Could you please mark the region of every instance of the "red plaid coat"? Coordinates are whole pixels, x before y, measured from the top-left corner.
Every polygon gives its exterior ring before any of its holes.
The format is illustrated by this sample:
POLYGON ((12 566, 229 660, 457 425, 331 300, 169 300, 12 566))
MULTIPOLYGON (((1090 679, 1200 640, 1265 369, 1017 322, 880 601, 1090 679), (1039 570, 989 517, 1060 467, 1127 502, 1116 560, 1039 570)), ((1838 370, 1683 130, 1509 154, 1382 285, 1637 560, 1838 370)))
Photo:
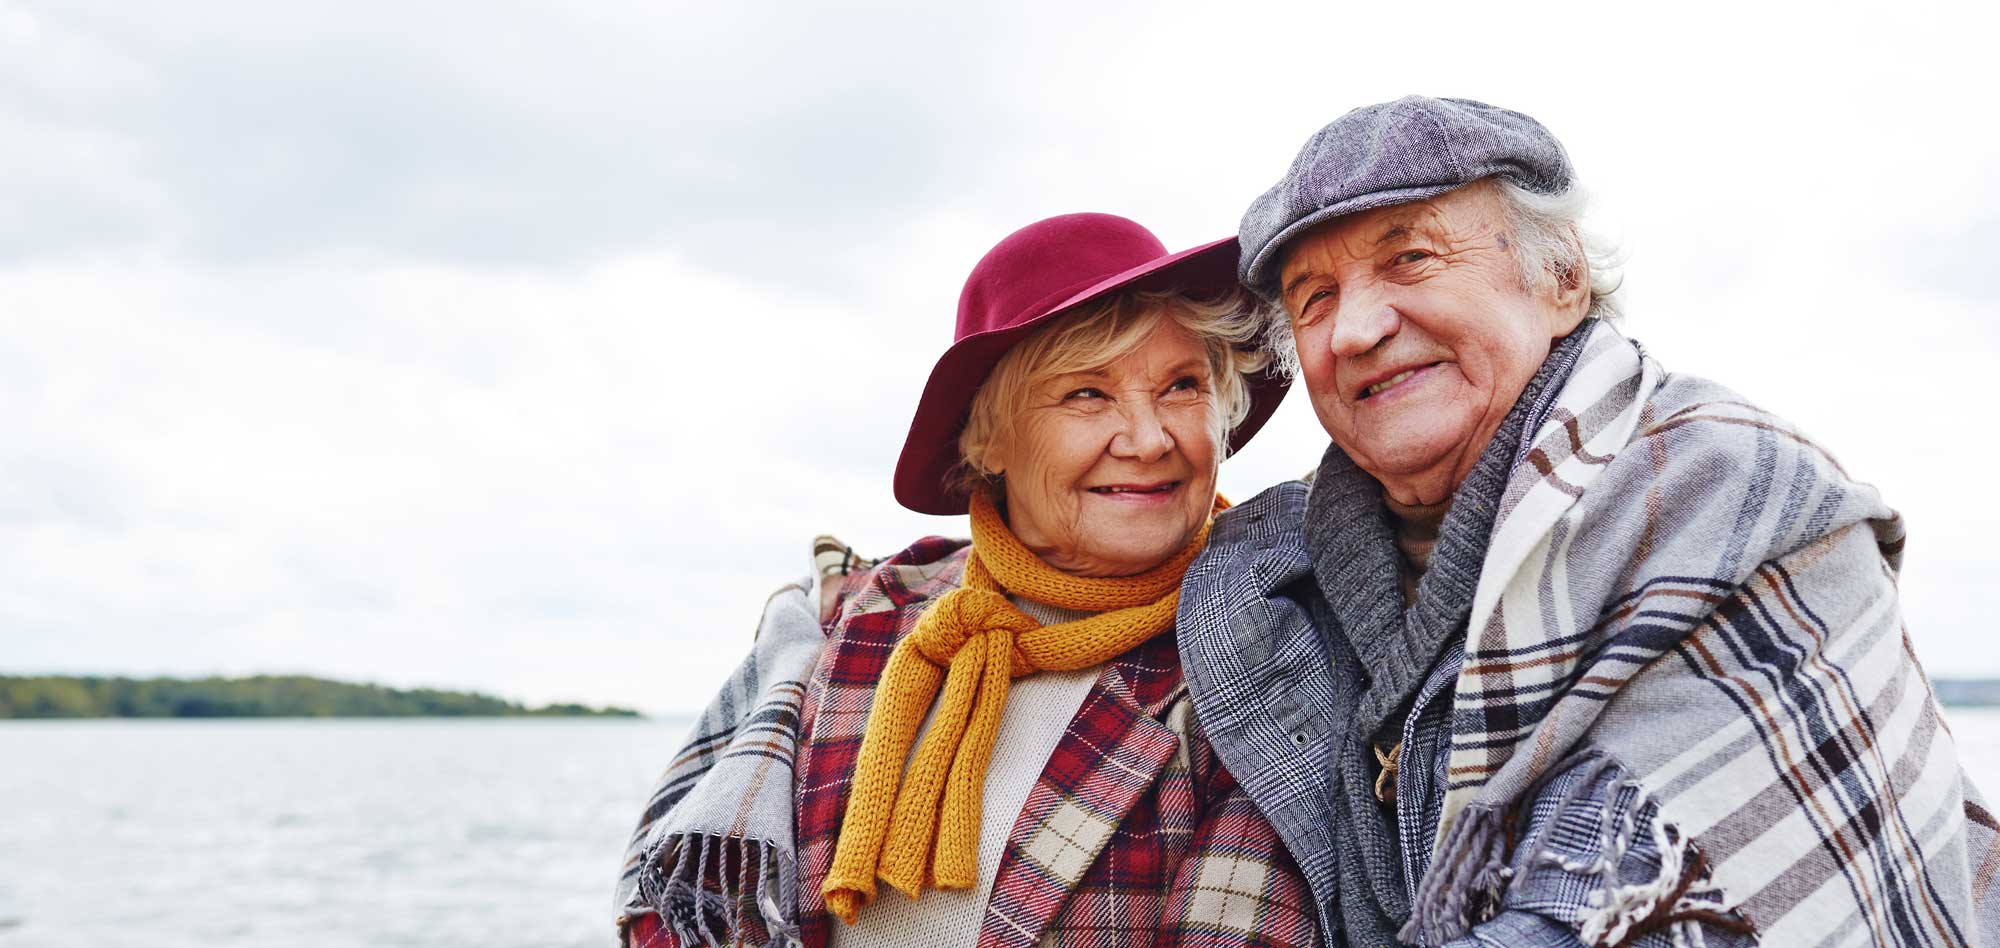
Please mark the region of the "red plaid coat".
MULTIPOLYGON (((1220 763, 1194 724, 1174 637, 1164 633, 1107 663, 1057 746, 1009 835, 977 942, 979 948, 1159 946, 1278 948, 1319 945, 1310 893, 1275 832, 1220 763)), ((892 649, 932 599, 957 587, 968 547, 963 540, 927 538, 873 568, 847 577, 830 611, 829 640, 806 697, 797 800, 802 943, 808 948, 826 948, 833 924, 820 891, 830 866, 875 685, 892 649)), ((631 932, 639 948, 676 945, 649 914, 631 932)))

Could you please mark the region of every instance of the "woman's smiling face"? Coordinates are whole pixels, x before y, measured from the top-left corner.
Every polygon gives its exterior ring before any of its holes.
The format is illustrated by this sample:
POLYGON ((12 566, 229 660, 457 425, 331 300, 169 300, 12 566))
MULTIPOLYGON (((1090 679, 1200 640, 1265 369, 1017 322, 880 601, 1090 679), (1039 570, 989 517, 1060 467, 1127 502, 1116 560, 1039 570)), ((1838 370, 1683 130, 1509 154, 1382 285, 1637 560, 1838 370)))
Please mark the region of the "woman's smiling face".
POLYGON ((1120 576, 1141 573, 1167 560, 1190 542, 1211 513, 1214 497, 1220 425, 1212 367, 1205 346, 1173 320, 1162 317, 1138 347, 1096 369, 1033 378, 1005 441, 987 452, 985 469, 1004 476, 1008 525, 1022 543, 1053 567, 1080 576, 1120 576))
POLYGON ((1291 241, 1280 275, 1281 299, 1292 320, 1302 374, 1315 412, 1334 441, 1397 500, 1410 505, 1448 501, 1558 339, 1579 325, 1589 304, 1587 276, 1530 287, 1517 264, 1501 199, 1491 186, 1473 185, 1427 200, 1339 217, 1291 241))

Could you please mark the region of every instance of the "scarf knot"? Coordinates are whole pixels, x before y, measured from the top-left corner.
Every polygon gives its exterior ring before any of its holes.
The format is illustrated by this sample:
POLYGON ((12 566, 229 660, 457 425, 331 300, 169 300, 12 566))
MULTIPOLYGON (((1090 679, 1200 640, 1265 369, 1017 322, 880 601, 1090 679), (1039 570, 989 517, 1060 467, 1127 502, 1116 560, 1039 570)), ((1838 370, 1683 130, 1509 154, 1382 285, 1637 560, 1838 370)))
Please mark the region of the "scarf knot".
MULTIPOLYGON (((1052 568, 1014 538, 988 497, 975 493, 970 508, 973 541, 959 589, 938 598, 924 612, 913 631, 894 647, 877 683, 832 864, 822 890, 829 910, 850 925, 875 897, 877 878, 913 899, 927 886, 958 891, 974 887, 984 783, 1011 679, 1043 670, 1078 670, 1110 660, 1172 627, 1183 574, 1207 541, 1207 524, 1175 556, 1141 575, 1112 578, 1076 577, 1052 568), (1042 626, 1007 599, 1009 593, 1065 609, 1098 613, 1077 621, 1042 626), (930 729, 911 756, 916 733, 935 700, 937 707, 930 729)), ((1229 506, 1218 496, 1215 509, 1229 506)))
MULTIPOLYGON (((936 666, 948 668, 967 645, 990 633, 1005 633, 1016 636, 1039 627, 1038 623, 1021 611, 1002 594, 988 589, 962 587, 939 598, 927 611, 909 638, 913 647, 936 666)), ((1025 666, 1027 658, 1010 646, 1012 665, 1025 666)), ((1015 675, 1026 674, 1036 669, 1025 667, 1015 675)))

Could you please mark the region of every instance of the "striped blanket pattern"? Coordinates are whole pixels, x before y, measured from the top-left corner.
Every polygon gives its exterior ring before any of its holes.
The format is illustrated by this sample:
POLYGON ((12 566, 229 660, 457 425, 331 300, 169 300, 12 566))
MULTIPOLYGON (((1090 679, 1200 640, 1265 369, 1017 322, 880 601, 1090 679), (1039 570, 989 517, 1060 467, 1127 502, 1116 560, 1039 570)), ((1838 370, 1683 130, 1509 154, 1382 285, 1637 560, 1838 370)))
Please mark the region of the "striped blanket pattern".
POLYGON ((1444 817, 1406 938, 1436 943, 1462 935, 1497 904, 1509 881, 1509 828, 1552 778, 1584 760, 1614 759, 1659 811, 1665 865, 1655 880, 1607 879, 1578 922, 1586 943, 1620 944, 1640 923, 1685 913, 1675 938, 1700 939, 1695 919, 1719 905, 1754 925, 1761 943, 1777 945, 1976 945, 2000 937, 1995 821, 1959 768, 1951 737, 1906 636, 1896 590, 1904 527, 1871 487, 1851 480, 1831 456, 1788 424, 1708 381, 1670 374, 1612 327, 1600 325, 1506 490, 1474 604, 1455 700, 1444 817))
POLYGON ((871 565, 834 538, 821 536, 813 544, 814 575, 782 587, 767 599, 751 652, 719 690, 652 791, 628 846, 614 897, 621 943, 645 915, 656 915, 659 923, 642 927, 667 931, 682 945, 797 944, 799 924, 794 788, 805 687, 826 644, 821 615, 827 594, 871 565))

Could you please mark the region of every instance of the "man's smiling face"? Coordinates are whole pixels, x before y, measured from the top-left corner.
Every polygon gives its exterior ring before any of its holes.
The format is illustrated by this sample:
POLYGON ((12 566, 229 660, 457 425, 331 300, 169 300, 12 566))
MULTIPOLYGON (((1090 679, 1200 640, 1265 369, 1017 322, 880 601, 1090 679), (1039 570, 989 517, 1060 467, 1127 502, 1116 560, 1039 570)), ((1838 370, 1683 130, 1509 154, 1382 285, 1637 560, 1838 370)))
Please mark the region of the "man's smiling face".
POLYGON ((1493 186, 1477 182, 1425 201, 1365 211, 1332 220, 1290 241, 1280 273, 1281 300, 1292 321, 1303 379, 1316 414, 1334 441, 1396 499, 1409 505, 1448 501, 1548 354, 1554 341, 1578 326, 1588 306, 1587 275, 1531 288, 1515 261, 1506 213, 1493 186))

